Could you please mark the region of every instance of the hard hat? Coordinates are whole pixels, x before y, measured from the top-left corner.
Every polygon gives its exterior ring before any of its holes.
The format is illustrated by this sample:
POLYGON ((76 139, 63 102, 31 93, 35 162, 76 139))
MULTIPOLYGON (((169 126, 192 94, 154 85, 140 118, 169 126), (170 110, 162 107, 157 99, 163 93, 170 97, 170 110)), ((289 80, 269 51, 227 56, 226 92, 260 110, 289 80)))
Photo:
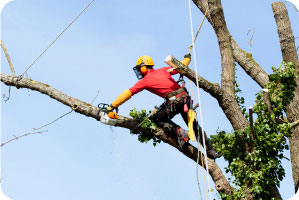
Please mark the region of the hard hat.
POLYGON ((149 56, 144 55, 144 56, 139 57, 137 60, 136 66, 145 66, 143 65, 150 66, 154 66, 154 64, 153 59, 149 56))
POLYGON ((133 69, 136 75, 139 80, 141 79, 147 74, 148 70, 147 68, 153 68, 151 67, 155 65, 154 64, 153 59, 149 56, 144 55, 144 56, 139 57, 137 60, 136 66, 133 69))

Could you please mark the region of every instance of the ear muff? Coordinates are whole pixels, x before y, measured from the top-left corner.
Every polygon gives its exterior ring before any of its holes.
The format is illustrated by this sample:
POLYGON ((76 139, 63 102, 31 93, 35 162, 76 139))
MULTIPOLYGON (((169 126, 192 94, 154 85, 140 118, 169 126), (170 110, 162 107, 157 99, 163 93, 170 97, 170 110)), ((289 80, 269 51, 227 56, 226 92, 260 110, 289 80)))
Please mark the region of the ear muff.
POLYGON ((146 66, 141 66, 140 68, 140 72, 145 75, 146 73, 147 75, 148 70, 146 66))

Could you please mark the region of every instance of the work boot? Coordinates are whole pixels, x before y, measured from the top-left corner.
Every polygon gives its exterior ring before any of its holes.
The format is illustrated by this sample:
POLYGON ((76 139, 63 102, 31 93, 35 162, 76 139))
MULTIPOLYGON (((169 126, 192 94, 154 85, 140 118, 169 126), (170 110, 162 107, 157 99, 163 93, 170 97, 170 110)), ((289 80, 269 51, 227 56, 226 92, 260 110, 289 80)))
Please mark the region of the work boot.
POLYGON ((220 157, 214 149, 210 141, 208 140, 210 139, 206 139, 206 146, 207 156, 211 159, 215 160, 215 159, 220 157))
POLYGON ((184 144, 188 142, 189 140, 188 135, 188 131, 183 129, 180 127, 178 127, 176 131, 178 139, 178 142, 181 149, 183 149, 184 144))
MULTIPOLYGON (((215 159, 220 157, 214 149, 206 133, 207 132, 204 132, 205 138, 205 142, 206 146, 207 156, 211 159, 215 160, 215 159)), ((197 127, 199 131, 200 137, 200 142, 203 147, 202 131, 201 127, 198 125, 197 127)), ((198 138, 198 135, 195 131, 196 135, 196 138, 198 138)))

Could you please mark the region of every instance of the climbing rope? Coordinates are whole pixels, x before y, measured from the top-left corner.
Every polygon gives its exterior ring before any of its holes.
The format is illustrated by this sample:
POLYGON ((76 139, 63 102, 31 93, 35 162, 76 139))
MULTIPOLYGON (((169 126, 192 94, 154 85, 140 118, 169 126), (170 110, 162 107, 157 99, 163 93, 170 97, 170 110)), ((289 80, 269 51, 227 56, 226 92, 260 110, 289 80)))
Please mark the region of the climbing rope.
POLYGON ((42 53, 33 61, 21 75, 20 77, 23 77, 24 75, 36 62, 52 45, 60 38, 71 25, 82 15, 95 0, 91 0, 83 10, 70 22, 60 34, 56 37, 42 53))
MULTIPOLYGON (((202 135, 203 145, 205 152, 205 161, 207 173, 209 171, 209 167, 208 164, 206 147, 204 130, 202 114, 202 110, 201 105, 199 91, 198 76, 196 58, 196 53, 194 45, 195 41, 200 30, 202 26, 204 20, 208 11, 208 8, 206 11, 200 26, 197 32, 196 37, 194 37, 193 32, 193 26, 191 8, 191 0, 189 0, 189 9, 190 23, 192 39, 192 44, 189 48, 189 54, 193 48, 194 62, 196 77, 196 79, 197 93, 199 105, 200 112, 200 116, 202 135)), ((210 177, 207 177, 208 187, 208 191, 207 193, 205 175, 204 170, 203 170, 205 186, 207 200, 209 196, 210 198, 210 200, 212 200, 211 189, 209 178, 210 177)), ((196 171, 199 188, 200 190, 200 187, 198 178, 198 174, 199 154, 199 149, 200 145, 199 144, 200 139, 200 135, 198 132, 198 156, 197 160, 196 171)), ((203 163, 203 159, 201 159, 202 161, 202 165, 203 163)))
POLYGON ((190 45, 188 49, 188 53, 190 54, 195 42, 200 31, 204 21, 208 12, 208 6, 206 10, 203 18, 196 34, 191 45, 190 45))

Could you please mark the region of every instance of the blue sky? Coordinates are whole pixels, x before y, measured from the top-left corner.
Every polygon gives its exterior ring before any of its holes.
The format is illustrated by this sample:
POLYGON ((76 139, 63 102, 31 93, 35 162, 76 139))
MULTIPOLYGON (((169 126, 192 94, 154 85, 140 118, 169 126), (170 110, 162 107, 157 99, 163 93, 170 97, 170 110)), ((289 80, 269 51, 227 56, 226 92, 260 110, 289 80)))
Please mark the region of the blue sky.
MULTIPOLYGON (((41 135, 29 136, 8 144, 1 149, 2 189, 7 196, 15 200, 69 200, 86 199, 90 200, 107 199, 143 199, 147 200, 174 199, 200 199, 196 179, 196 164, 167 144, 160 144, 154 148, 151 143, 145 144, 139 143, 136 136, 130 135, 127 129, 106 126, 93 119, 75 113, 71 113, 54 124, 43 129, 49 131, 41 135)), ((138 57, 142 55, 150 55, 154 60, 156 68, 167 66, 164 62, 166 56, 170 54, 180 59, 186 54, 191 41, 188 1, 151 0, 111 1, 102 1, 96 0, 90 7, 38 61, 28 72, 28 76, 35 80, 43 82, 71 96, 90 103, 99 91, 99 95, 93 105, 103 102, 110 103, 124 90, 130 88, 137 80, 132 68, 135 64, 138 57)), ((73 1, 67 0, 38 1, 34 0, 15 0, 2 10, 2 38, 8 50, 17 74, 21 74, 64 28, 85 6, 90 1, 82 0, 73 1)), ((244 50, 250 51, 247 36, 248 31, 256 29, 252 42, 254 59, 270 74, 272 66, 279 66, 282 59, 276 28, 270 1, 233 1, 223 0, 223 5, 228 27, 233 37, 244 50)), ((24 89, 12 88, 10 100, 6 103, 1 99, 1 127, 2 143, 16 135, 23 134, 52 121, 71 109, 42 94, 24 89)), ((220 82, 221 63, 217 40, 214 31, 206 21, 196 42, 197 61, 199 74, 212 82, 220 82)), ((201 90, 200 94, 203 112, 204 126, 209 135, 216 133, 217 129, 231 131, 231 126, 215 100, 201 90)), ((142 92, 120 107, 120 114, 127 116, 131 108, 151 110, 154 106, 163 103, 161 98, 147 92, 142 92)), ((260 88, 238 67, 237 72, 239 82, 248 107, 254 104, 254 95, 260 88)), ((290 161, 283 160, 287 175, 281 184, 281 195, 286 199, 294 195, 290 161)), ((291 5, 287 4, 295 38, 299 36, 299 15, 291 5)), ((196 31, 203 16, 192 3, 193 24, 196 31)), ((11 73, 3 53, 1 53, 1 72, 11 73)), ((1 83, 1 94, 8 94, 8 87, 1 83)), ((222 168, 226 165, 222 158, 216 161, 222 168)), ((174 121, 185 127, 181 119, 177 116, 174 121)), ((201 189, 205 187, 201 177, 201 189)), ((285 156, 289 158, 289 152, 285 152, 285 156)), ((201 167, 198 174, 202 176, 201 167)), ((189 67, 193 68, 193 61, 189 67)))

